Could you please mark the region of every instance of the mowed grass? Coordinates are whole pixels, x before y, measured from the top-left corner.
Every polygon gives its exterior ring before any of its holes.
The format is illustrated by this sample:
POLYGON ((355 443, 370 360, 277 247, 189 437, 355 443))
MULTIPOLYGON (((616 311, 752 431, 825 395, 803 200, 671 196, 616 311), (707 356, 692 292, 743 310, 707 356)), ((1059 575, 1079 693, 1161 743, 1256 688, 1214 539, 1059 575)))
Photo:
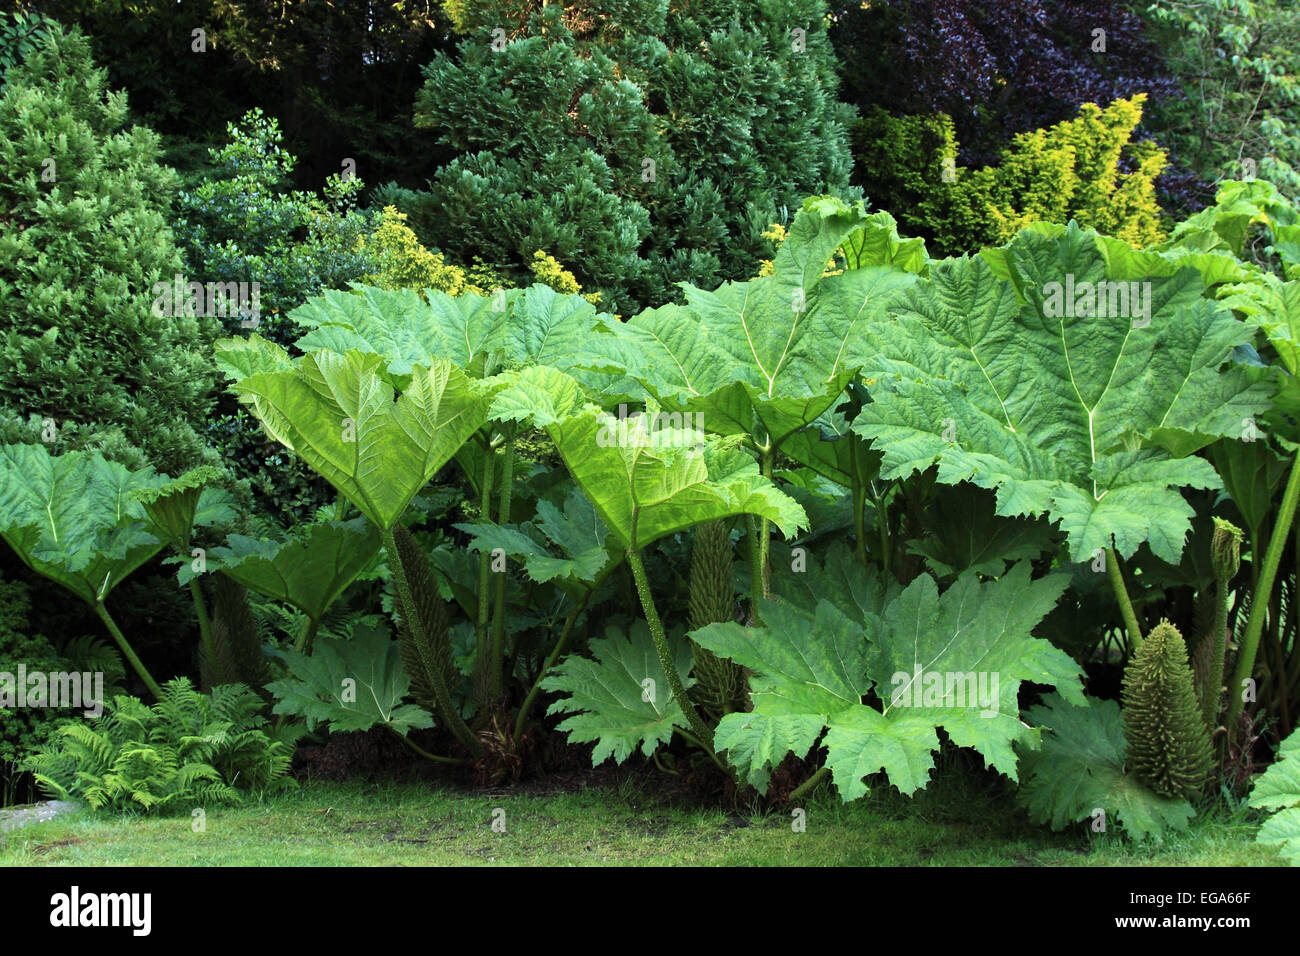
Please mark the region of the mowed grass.
POLYGON ((635 778, 614 785, 541 795, 520 790, 471 791, 416 783, 310 783, 287 795, 234 808, 208 808, 201 833, 190 815, 156 818, 99 816, 85 810, 0 836, 0 865, 163 866, 505 865, 702 866, 812 865, 899 866, 1071 866, 1142 865, 1166 866, 1283 865, 1275 851, 1253 843, 1257 824, 1243 813, 1215 812, 1159 845, 1135 846, 1114 835, 1056 834, 1030 824, 1005 796, 965 792, 926 792, 909 801, 884 790, 849 806, 824 789, 805 802, 802 833, 795 829, 791 811, 741 812, 667 804, 635 778))

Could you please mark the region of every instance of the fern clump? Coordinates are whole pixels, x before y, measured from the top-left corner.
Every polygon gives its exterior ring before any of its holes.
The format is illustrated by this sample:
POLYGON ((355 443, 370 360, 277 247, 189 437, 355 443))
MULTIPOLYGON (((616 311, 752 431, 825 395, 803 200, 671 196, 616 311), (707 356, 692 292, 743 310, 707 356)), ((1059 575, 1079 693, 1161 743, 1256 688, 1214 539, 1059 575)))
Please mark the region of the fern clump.
POLYGON ((1148 636, 1126 668, 1123 681, 1124 722, 1129 766, 1156 794, 1186 798, 1198 791, 1205 781, 1211 762, 1210 741, 1193 686, 1193 678, 1184 641, 1178 630, 1167 621, 1162 621, 1148 636))
POLYGON ((268 728, 261 697, 241 684, 220 685, 209 695, 196 692, 187 678, 168 681, 157 703, 150 707, 134 697, 118 696, 105 703, 103 716, 94 721, 70 721, 59 728, 58 737, 25 763, 42 789, 61 799, 82 799, 94 809, 164 811, 239 802, 244 793, 278 792, 294 784, 287 774, 293 754, 292 739, 302 730, 294 728, 281 733, 268 728))

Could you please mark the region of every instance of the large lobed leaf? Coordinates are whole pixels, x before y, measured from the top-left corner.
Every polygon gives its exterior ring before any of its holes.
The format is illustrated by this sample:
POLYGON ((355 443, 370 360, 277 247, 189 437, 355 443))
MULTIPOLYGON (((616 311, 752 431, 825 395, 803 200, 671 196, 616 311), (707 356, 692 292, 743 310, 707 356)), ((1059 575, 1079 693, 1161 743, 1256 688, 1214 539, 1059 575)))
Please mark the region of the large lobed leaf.
POLYGON ((1059 830, 1078 822, 1099 820, 1098 811, 1104 812, 1107 825, 1118 823, 1129 836, 1139 841, 1152 838, 1158 841, 1167 829, 1184 830, 1195 811, 1186 801, 1155 794, 1124 768, 1126 744, 1121 710, 1116 702, 1088 697, 1082 707, 1050 694, 1042 705, 1030 709, 1026 716, 1044 732, 1040 750, 1026 750, 1022 757, 1023 778, 1017 796, 1033 819, 1059 830))
MULTIPOLYGON (((380 372, 381 357, 353 350, 340 354, 323 349, 301 357, 285 367, 270 361, 257 365, 266 369, 236 380, 231 389, 248 401, 268 434, 294 452, 383 530, 391 527, 413 498, 486 420, 490 387, 471 379, 445 359, 413 366, 400 396, 380 372)), ((219 354, 245 354, 250 350, 247 342, 218 344, 219 354)), ((279 347, 258 340, 257 348, 274 356, 279 347)))
POLYGON ((427 367, 435 360, 446 359, 473 377, 483 378, 505 365, 536 363, 569 370, 585 355, 588 341, 604 327, 603 316, 581 296, 560 294, 545 285, 537 284, 529 288, 506 290, 487 297, 470 292, 455 298, 437 290, 426 290, 424 299, 414 291, 357 286, 351 292, 331 291, 312 298, 289 314, 291 319, 311 329, 295 344, 305 352, 327 349, 341 354, 351 350, 383 357, 387 373, 401 380, 417 365, 427 367))
POLYGON ((845 540, 831 542, 819 559, 805 550, 802 561, 798 564, 774 560, 772 570, 772 591, 780 601, 791 604, 811 615, 815 614, 819 602, 827 600, 851 620, 866 621, 895 599, 903 588, 891 576, 880 573, 875 565, 862 566, 845 540))
POLYGON ((0 533, 29 567, 91 603, 103 600, 117 584, 161 549, 164 543, 152 531, 136 493, 168 484, 169 479, 148 469, 134 472, 95 453, 76 451, 53 457, 43 445, 0 445, 0 533))
MULTIPOLYGON (((689 730, 689 722, 674 699, 646 624, 636 620, 627 634, 612 626, 604 638, 590 641, 591 658, 569 655, 542 683, 543 689, 566 694, 549 707, 548 714, 570 713, 557 729, 567 733, 571 743, 597 742, 592 755, 593 767, 611 756, 620 764, 639 748, 647 757, 669 741, 675 728, 689 730)), ((682 686, 689 689, 695 682, 689 675, 692 662, 691 646, 678 635, 668 634, 669 645, 682 686)))
POLYGON ((545 499, 538 500, 536 507, 537 518, 517 528, 488 522, 464 523, 454 526, 471 536, 470 550, 490 552, 497 549, 520 560, 528 576, 541 584, 556 580, 571 591, 580 591, 594 584, 617 558, 606 546, 608 530, 581 490, 573 488, 560 507, 545 499), (561 555, 553 554, 547 543, 559 548, 561 555))
POLYGON ((964 483, 956 486, 938 486, 920 517, 921 536, 907 542, 910 551, 925 557, 928 566, 936 575, 945 576, 971 570, 987 575, 998 576, 1005 570, 1007 562, 1034 558, 1057 550, 1051 527, 1045 519, 1006 518, 996 515, 996 503, 991 492, 964 483))
POLYGON ((945 260, 896 308, 897 319, 876 327, 878 355, 868 372, 884 379, 852 426, 884 453, 883 477, 903 477, 937 464, 941 483, 967 481, 996 491, 999 516, 1049 515, 1066 534, 1072 560, 1084 561, 1098 548, 1112 547, 1127 557, 1146 541, 1157 556, 1176 565, 1193 511, 1179 489, 1220 487, 1211 464, 1188 454, 1219 436, 1240 435, 1243 421, 1268 407, 1270 388, 1244 368, 1228 362, 1235 348, 1249 342, 1252 330, 1202 293, 1204 287, 1194 269, 1149 277, 1149 325, 1142 315, 1076 315, 1054 305, 1050 283, 1109 281, 1110 274, 1095 237, 1072 224, 1055 235, 1025 230, 1003 252, 1009 278, 998 278, 984 257, 945 260))
POLYGON ((164 484, 137 489, 133 495, 141 504, 153 531, 161 538, 180 550, 187 549, 194 526, 204 527, 231 521, 234 516, 234 502, 229 493, 211 483, 220 478, 221 472, 213 466, 202 466, 191 470, 164 484))
POLYGON ((358 624, 349 639, 318 639, 310 656, 288 649, 277 652, 288 666, 291 675, 266 686, 277 699, 273 713, 306 717, 309 727, 327 722, 335 732, 362 731, 384 723, 403 735, 412 729, 433 727, 433 718, 417 705, 400 703, 409 692, 410 680, 402 666, 399 644, 382 628, 358 624))
POLYGON ((1280 746, 1276 760, 1255 782, 1249 803, 1253 807, 1280 811, 1265 821, 1256 837, 1256 842, 1277 845, 1283 857, 1293 865, 1300 866, 1300 733, 1294 732, 1280 746))
POLYGON ((862 340, 869 322, 882 316, 892 297, 915 282, 916 246, 904 251, 880 237, 882 221, 828 196, 807 200, 773 262, 774 274, 744 282, 730 282, 711 292, 686 285, 686 303, 647 310, 626 322, 609 325, 612 335, 589 342, 588 351, 601 353, 607 364, 638 380, 666 409, 698 413, 702 429, 721 435, 743 434, 775 447, 826 412, 855 377, 861 362, 862 340), (854 269, 837 275, 822 275, 839 247, 851 247, 854 269))
POLYGON ((615 418, 587 401, 579 384, 561 371, 531 366, 511 375, 493 402, 491 414, 497 419, 524 421, 547 430, 573 476, 610 532, 623 548, 640 549, 665 536, 709 520, 749 513, 770 519, 787 537, 808 524, 802 508, 761 474, 752 457, 734 446, 707 435, 679 418, 658 425, 646 423, 655 414, 615 418))
MULTIPOLYGON (((362 516, 345 522, 326 521, 310 525, 296 535, 276 540, 259 539, 237 534, 228 535, 226 546, 210 549, 207 554, 208 571, 219 571, 259 594, 291 604, 319 622, 329 607, 371 563, 378 552, 381 542, 378 530, 362 516)), ((178 578, 183 585, 194 576, 190 563, 184 560, 178 578)))
POLYGON ((1028 564, 1018 564, 1002 579, 982 584, 974 573, 964 574, 941 596, 933 580, 924 574, 901 592, 870 583, 855 590, 858 598, 821 599, 810 611, 805 600, 762 603, 762 629, 730 623, 713 624, 690 634, 702 647, 754 670, 750 683, 753 711, 724 716, 714 740, 755 787, 765 790, 772 767, 788 753, 805 755, 822 735, 833 780, 846 802, 866 794, 865 776, 882 770, 901 792, 909 794, 926 785, 941 726, 958 746, 975 748, 991 766, 1016 780, 1015 743, 1036 744, 1038 734, 1019 719, 1017 696, 1021 681, 1055 685, 1073 699, 1082 700, 1079 667, 1066 655, 1030 633, 1066 587, 1063 575, 1030 581, 1028 564), (861 701, 873 690, 883 703, 880 710, 861 701), (858 610, 860 601, 874 596, 880 603, 876 609, 858 610))

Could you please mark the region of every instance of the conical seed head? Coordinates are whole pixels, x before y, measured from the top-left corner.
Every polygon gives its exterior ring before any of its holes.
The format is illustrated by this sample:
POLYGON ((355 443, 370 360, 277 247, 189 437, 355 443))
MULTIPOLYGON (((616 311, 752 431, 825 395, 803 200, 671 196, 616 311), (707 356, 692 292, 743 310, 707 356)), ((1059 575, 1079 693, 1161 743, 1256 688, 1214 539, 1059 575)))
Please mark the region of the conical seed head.
POLYGON ((1132 771, 1156 792, 1167 796, 1188 797, 1200 789, 1210 767, 1210 742, 1198 705, 1185 644, 1179 631, 1167 621, 1162 621, 1149 635, 1126 669, 1123 684, 1124 718, 1128 746, 1127 761, 1132 771))

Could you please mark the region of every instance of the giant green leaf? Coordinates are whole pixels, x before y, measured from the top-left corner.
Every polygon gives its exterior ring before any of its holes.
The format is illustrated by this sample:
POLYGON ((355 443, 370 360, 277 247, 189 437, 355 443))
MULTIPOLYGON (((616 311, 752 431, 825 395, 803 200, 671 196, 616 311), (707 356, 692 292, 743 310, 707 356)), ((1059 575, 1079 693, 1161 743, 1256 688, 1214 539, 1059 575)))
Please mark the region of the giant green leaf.
POLYGON ((1272 274, 1259 273, 1248 281, 1236 284, 1224 290, 1223 302, 1243 314, 1247 319, 1260 323, 1287 372, 1293 377, 1300 372, 1300 281, 1284 282, 1272 274))
MULTIPOLYGON (((1277 355, 1279 391, 1276 401, 1279 408, 1290 416, 1290 421, 1281 421, 1274 427, 1291 438, 1296 438, 1294 420, 1300 416, 1300 344, 1300 280, 1283 282, 1275 276, 1257 271, 1248 280, 1222 289, 1222 301, 1245 317, 1249 321, 1258 323, 1266 335, 1270 348, 1277 355)), ((1248 431, 1244 437, 1255 437, 1248 431)))
POLYGON ((410 729, 433 727, 432 717, 417 705, 401 703, 409 691, 410 681, 402 666, 399 645, 383 628, 358 625, 348 639, 318 639, 310 656, 291 650, 276 652, 289 667, 289 676, 266 686, 275 697, 274 713, 307 718, 309 728, 318 723, 328 723, 335 732, 362 731, 383 723, 404 736, 410 729))
POLYGON ((840 249, 850 270, 876 265, 896 265, 908 272, 924 274, 928 271, 929 260, 923 239, 918 238, 903 238, 898 234, 896 221, 891 214, 885 211, 879 211, 866 217, 861 226, 848 236, 841 245, 840 249))
POLYGON ((853 621, 863 621, 880 612, 902 589, 890 576, 881 573, 876 565, 861 563, 845 541, 839 540, 816 552, 806 549, 797 562, 772 561, 772 592, 779 600, 790 603, 808 614, 815 614, 819 601, 828 601, 853 621))
POLYGON ((535 284, 525 290, 519 290, 512 302, 503 338, 503 352, 506 363, 514 365, 532 363, 570 370, 588 359, 588 345, 594 335, 608 336, 603 331, 608 323, 618 324, 612 316, 597 312, 594 306, 577 294, 562 294, 542 284, 535 284))
POLYGON ((1224 484, 1224 489, 1237 506, 1248 529, 1254 538, 1272 512, 1274 494, 1287 474, 1288 462, 1270 449, 1267 442, 1261 438, 1253 441, 1223 440, 1210 447, 1210 455, 1224 484))
POLYGON ((556 580, 573 594, 593 585, 617 558, 606 546, 608 530, 588 500, 577 488, 573 488, 560 507, 544 499, 537 501, 536 519, 517 528, 486 522, 456 524, 456 528, 472 536, 471 550, 490 552, 499 549, 506 554, 520 559, 529 577, 541 584, 556 580), (545 545, 549 542, 562 553, 557 556, 545 545))
POLYGON ((505 296, 486 297, 471 293, 456 297, 430 289, 427 303, 412 289, 389 290, 359 285, 351 292, 332 290, 310 299, 290 313, 290 318, 311 329, 295 344, 305 352, 326 349, 341 354, 351 350, 383 357, 388 372, 397 376, 409 375, 416 365, 427 367, 434 359, 445 359, 479 377, 492 372, 486 368, 487 356, 501 345, 507 302, 505 296))
MULTIPOLYGON (((568 734, 570 743, 597 742, 592 755, 593 767, 611 756, 620 764, 639 748, 647 757, 669 741, 676 727, 687 731, 690 724, 671 694, 668 681, 645 623, 636 620, 627 634, 611 626, 605 638, 590 641, 591 658, 570 654, 542 683, 543 689, 564 694, 547 711, 551 714, 571 714, 556 729, 568 734)), ((691 646, 678 635, 668 635, 669 647, 684 688, 693 687, 694 679, 688 676, 692 662, 691 646)))
MULTIPOLYGON (((257 374, 292 370, 293 363, 285 349, 254 334, 247 337, 237 337, 219 341, 215 347, 215 364, 227 376, 236 380, 245 379, 257 374)), ((241 402, 249 400, 241 395, 241 402)))
MULTIPOLYGON (((340 354, 323 349, 296 359, 288 369, 258 372, 237 380, 231 389, 249 401, 267 433, 296 454, 382 529, 391 528, 415 495, 486 420, 490 387, 472 380, 445 359, 412 366, 405 390, 399 395, 380 372, 381 357, 353 350, 340 354)), ((229 346, 224 341, 217 348, 224 353, 229 346)))
POLYGON ((715 743, 756 788, 765 789, 773 766, 789 752, 803 757, 822 734, 834 783, 846 801, 866 794, 865 776, 882 770, 901 792, 909 794, 926 785, 941 726, 957 745, 976 749, 992 767, 1016 780, 1015 743, 1035 744, 1038 734, 1019 719, 1017 696, 1021 681, 1053 685, 1081 703, 1080 669, 1065 654, 1030 633, 1065 589, 1064 575, 1030 581, 1028 564, 1021 562, 999 580, 982 584, 974 573, 964 574, 941 596, 932 578, 922 575, 878 610, 852 618, 829 600, 819 601, 812 613, 788 601, 762 603, 762 629, 730 623, 713 624, 691 633, 692 639, 714 653, 753 669, 750 685, 753 711, 726 715, 717 728, 715 743), (872 689, 883 703, 880 710, 864 704, 861 699, 872 689))
POLYGON ((653 408, 648 415, 612 416, 587 401, 577 382, 558 370, 534 366, 512 374, 493 402, 492 417, 527 422, 547 430, 568 468, 606 526, 623 548, 640 549, 663 537, 705 521, 748 513, 768 518, 788 537, 807 524, 803 509, 760 474, 756 462, 742 450, 703 433, 674 412, 660 419, 653 408))
POLYGON ((563 553, 561 558, 549 554, 535 557, 528 565, 529 574, 541 582, 564 576, 587 584, 594 582, 612 561, 617 560, 606 545, 608 530, 585 495, 575 487, 559 506, 545 500, 537 501, 535 526, 563 553))
POLYGON ((1249 803, 1252 807, 1280 811, 1265 821, 1256 837, 1256 842, 1277 845, 1283 856, 1293 865, 1300 866, 1300 733, 1294 731, 1281 744, 1275 762, 1255 781, 1249 803))
POLYGON ((233 500, 227 491, 210 484, 220 478, 220 471, 212 466, 202 466, 185 473, 178 478, 158 486, 139 489, 133 495, 141 504, 152 529, 158 536, 178 549, 187 549, 194 526, 204 527, 228 521, 234 518, 233 500))
MULTIPOLYGON (((226 546, 210 549, 207 554, 208 571, 219 571, 259 594, 294 605, 315 621, 320 621, 329 607, 372 562, 380 547, 380 535, 376 527, 361 516, 345 522, 328 521, 312 524, 293 535, 276 540, 259 539, 237 534, 228 535, 226 546)), ((183 584, 194 575, 187 561, 182 565, 180 579, 183 584)))
POLYGON ((1040 750, 1026 749, 1022 756, 1022 781, 1016 798, 1035 820, 1060 830, 1073 823, 1101 821, 1104 812, 1106 825, 1116 823, 1135 840, 1159 839, 1166 829, 1184 830, 1195 812, 1186 801, 1156 795, 1123 767, 1126 746, 1122 714, 1116 702, 1088 697, 1083 704, 1066 702, 1054 693, 1026 713, 1029 720, 1044 732, 1040 750))
POLYGON ((1058 547, 1046 519, 1007 518, 996 516, 994 496, 988 491, 964 483, 956 486, 938 486, 919 519, 920 537, 907 542, 909 550, 924 557, 929 568, 937 575, 944 576, 971 570, 987 575, 1001 575, 1008 562, 1037 557, 1058 547))
POLYGON ((486 377, 506 365, 532 362, 567 369, 582 361, 588 341, 604 325, 594 306, 577 294, 562 294, 540 283, 526 289, 510 289, 485 297, 472 292, 454 297, 436 290, 426 290, 427 302, 413 291, 357 286, 351 292, 329 291, 312 298, 289 314, 292 319, 310 330, 295 344, 304 351, 327 349, 341 354, 352 349, 383 357, 389 374, 404 378, 416 365, 427 366, 436 359, 446 359, 473 377, 486 377))
POLYGON ((878 475, 882 457, 865 439, 852 430, 852 422, 863 404, 869 399, 869 393, 861 382, 851 382, 842 402, 833 406, 810 424, 790 435, 782 445, 783 454, 844 487, 864 489, 878 475))
POLYGON ((1188 245, 1190 239, 1209 235, 1213 241, 1201 244, 1209 248, 1223 248, 1234 254, 1241 252, 1251 228, 1254 224, 1271 225, 1278 216, 1291 223, 1295 218, 1294 209, 1273 184, 1263 180, 1235 181, 1228 180, 1220 184, 1215 197, 1215 203, 1178 224, 1169 239, 1156 249, 1164 249, 1188 245))
MULTIPOLYGON (((897 263, 865 265, 838 275, 822 276, 835 250, 863 231, 880 225, 861 209, 824 196, 807 200, 773 261, 774 274, 744 282, 730 282, 711 292, 686 285, 686 302, 648 310, 610 329, 618 349, 606 338, 587 343, 589 352, 605 351, 606 361, 639 381, 667 410, 696 412, 701 429, 722 435, 745 434, 758 446, 779 447, 789 436, 824 414, 856 374, 863 352, 861 341, 868 323, 884 314, 886 303, 917 279, 897 263)), ((862 263, 878 255, 864 248, 857 250, 862 263)), ((902 256, 910 265, 914 256, 902 256)))
POLYGON ((103 600, 122 580, 161 549, 164 543, 151 531, 136 493, 166 484, 170 480, 148 469, 134 472, 95 453, 76 451, 53 457, 43 445, 0 445, 0 533, 26 565, 92 604, 103 600))
POLYGON ((997 278, 984 258, 962 258, 935 264, 890 322, 877 325, 874 373, 882 380, 852 426, 884 454, 882 477, 902 477, 938 464, 938 480, 951 485, 965 480, 996 491, 999 516, 1048 515, 1065 532, 1073 561, 1087 560, 1097 548, 1112 547, 1127 557, 1146 541, 1156 555, 1176 565, 1192 512, 1179 489, 1219 487, 1219 479, 1207 461, 1188 454, 1219 436, 1239 435, 1243 421, 1268 407, 1271 389, 1228 358, 1236 347, 1250 341, 1250 329, 1215 302, 1203 298, 1200 280, 1192 269, 1142 280, 1126 314, 1117 290, 1106 287, 1090 316, 1084 290, 1111 279, 1092 235, 1072 225, 1055 237, 1025 230, 1008 247, 1008 260, 1017 282, 997 278))
MULTIPOLYGON (((715 748, 728 751, 728 761, 742 771, 750 784, 765 792, 772 769, 789 753, 804 757, 830 723, 840 721, 859 709, 868 709, 860 702, 871 686, 866 663, 867 645, 863 626, 847 617, 827 601, 821 601, 812 615, 786 604, 771 602, 762 604, 763 628, 744 627, 731 623, 712 624, 689 635, 702 647, 754 670, 750 680, 752 712, 725 715, 715 733, 715 748)), ((843 769, 835 778, 843 793, 860 794, 860 781, 845 778, 843 769)), ((837 750, 828 761, 843 768, 845 754, 837 750)))

